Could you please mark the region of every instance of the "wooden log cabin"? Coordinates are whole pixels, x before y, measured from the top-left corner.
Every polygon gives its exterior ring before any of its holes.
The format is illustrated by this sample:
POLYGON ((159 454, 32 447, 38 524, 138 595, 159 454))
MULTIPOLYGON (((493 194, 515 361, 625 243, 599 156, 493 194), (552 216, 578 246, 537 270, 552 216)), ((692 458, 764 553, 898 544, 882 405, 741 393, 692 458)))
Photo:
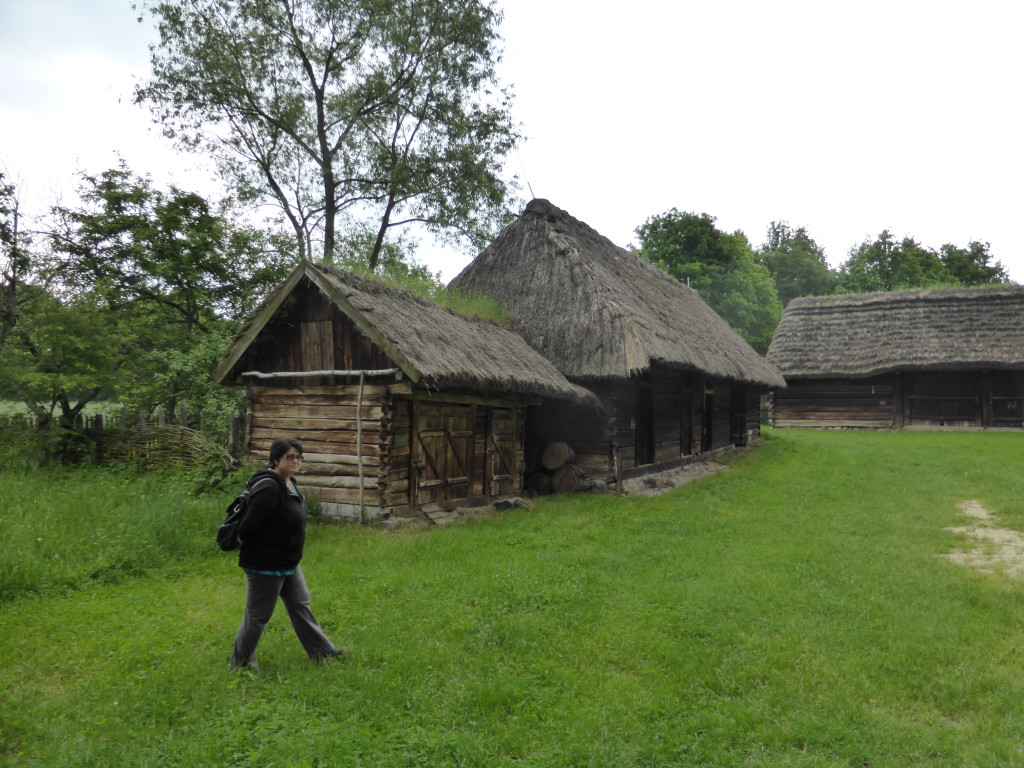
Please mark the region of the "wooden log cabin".
POLYGON ((534 456, 553 440, 571 444, 577 461, 601 489, 621 489, 623 479, 677 467, 756 440, 760 433, 760 395, 785 384, 781 376, 693 291, 545 200, 531 200, 520 217, 452 281, 451 288, 488 295, 506 306, 511 328, 569 379, 598 395, 602 408, 546 401, 527 409, 526 450, 534 456))
POLYGON ((428 300, 370 279, 323 265, 304 263, 254 311, 240 330, 214 375, 220 384, 245 386, 248 407, 246 453, 264 460, 275 436, 294 436, 303 441, 306 461, 298 482, 329 516, 365 520, 482 505, 517 495, 522 490, 526 408, 550 398, 565 403, 594 403, 592 394, 571 383, 518 336, 490 321, 464 316, 428 300))
POLYGON ((774 394, 771 422, 777 427, 841 428, 965 427, 970 428, 1024 428, 1024 287, 1014 286, 993 288, 926 290, 794 299, 785 309, 767 355, 785 376, 788 387, 774 394))

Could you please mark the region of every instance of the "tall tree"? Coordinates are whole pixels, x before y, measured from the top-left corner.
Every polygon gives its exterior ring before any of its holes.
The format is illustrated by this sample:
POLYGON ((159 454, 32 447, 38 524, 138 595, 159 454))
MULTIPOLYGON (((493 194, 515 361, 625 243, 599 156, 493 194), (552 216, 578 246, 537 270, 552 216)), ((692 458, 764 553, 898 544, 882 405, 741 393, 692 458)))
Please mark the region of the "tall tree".
POLYGON ((767 267, 775 282, 777 293, 784 307, 794 298, 802 296, 828 295, 835 291, 838 275, 829 265, 824 250, 808 234, 804 227, 794 229, 784 222, 773 222, 769 225, 765 243, 758 249, 757 260, 767 267))
POLYGON ((959 284, 948 272, 936 252, 924 247, 910 236, 898 241, 888 230, 884 230, 874 241, 866 240, 852 252, 840 270, 840 286, 842 290, 855 293, 934 287, 959 284))
POLYGON ((481 243, 505 217, 509 188, 501 176, 502 161, 520 138, 509 114, 510 94, 496 82, 500 13, 486 0, 142 0, 137 4, 157 18, 160 40, 151 50, 153 80, 137 89, 136 100, 151 103, 156 120, 186 148, 213 152, 223 173, 247 200, 272 200, 291 224, 300 254, 312 259, 316 240, 322 243, 324 260, 334 260, 342 217, 374 222, 375 237, 368 264, 375 269, 389 229, 418 221, 434 234, 481 243))
POLYGON ((715 218, 706 214, 682 213, 674 208, 664 214, 650 218, 636 230, 639 240, 638 255, 663 269, 670 275, 694 288, 710 306, 759 352, 765 353, 783 310, 768 268, 758 263, 747 239, 742 232, 727 234, 715 228, 715 218))
POLYGON ((989 244, 976 241, 971 241, 966 248, 959 248, 951 244, 945 244, 940 248, 939 257, 950 276, 964 286, 974 286, 988 284, 1009 282, 1009 276, 1001 262, 995 261, 989 251, 989 244))

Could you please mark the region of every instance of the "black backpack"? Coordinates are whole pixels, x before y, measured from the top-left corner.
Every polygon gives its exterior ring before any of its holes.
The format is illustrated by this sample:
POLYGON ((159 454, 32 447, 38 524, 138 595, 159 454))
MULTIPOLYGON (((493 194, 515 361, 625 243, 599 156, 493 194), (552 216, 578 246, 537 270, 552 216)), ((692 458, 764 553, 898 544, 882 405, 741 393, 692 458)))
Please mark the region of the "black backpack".
POLYGON ((276 483, 271 477, 263 477, 251 488, 247 488, 238 495, 227 507, 225 519, 219 527, 216 536, 217 543, 221 550, 227 552, 237 550, 240 545, 238 534, 240 525, 248 510, 248 504, 252 493, 265 481, 276 483))

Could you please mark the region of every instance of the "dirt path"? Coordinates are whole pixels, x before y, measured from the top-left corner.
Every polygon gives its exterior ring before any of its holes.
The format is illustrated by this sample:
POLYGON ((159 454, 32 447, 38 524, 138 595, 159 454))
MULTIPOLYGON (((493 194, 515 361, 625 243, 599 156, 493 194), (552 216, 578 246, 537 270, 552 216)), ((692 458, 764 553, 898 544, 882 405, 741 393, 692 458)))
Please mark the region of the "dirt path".
POLYGON ((979 540, 979 546, 970 550, 941 555, 951 561, 970 566, 987 573, 1001 573, 1011 577, 1024 579, 1024 534, 1014 530, 998 527, 993 524, 993 515, 976 500, 966 500, 958 503, 958 507, 969 519, 967 525, 947 528, 951 532, 965 535, 979 540))

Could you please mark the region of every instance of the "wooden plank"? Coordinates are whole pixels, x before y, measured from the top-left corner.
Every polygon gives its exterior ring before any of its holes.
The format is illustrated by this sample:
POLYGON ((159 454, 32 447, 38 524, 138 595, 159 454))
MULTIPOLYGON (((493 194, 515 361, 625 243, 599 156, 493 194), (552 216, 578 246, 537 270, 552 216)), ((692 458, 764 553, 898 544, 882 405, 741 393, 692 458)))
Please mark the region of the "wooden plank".
POLYGON ((876 429, 883 428, 892 428, 892 420, 820 420, 798 419, 786 420, 773 420, 773 426, 780 428, 872 428, 876 429))
POLYGON ((806 408, 811 407, 825 409, 841 410, 847 408, 891 407, 892 398, 861 398, 825 399, 806 397, 801 398, 775 399, 775 407, 798 408, 806 408))
MULTIPOLYGON (((326 502, 339 503, 358 504, 360 500, 360 492, 358 488, 340 488, 318 487, 310 490, 318 500, 326 502)), ((368 509, 375 509, 379 507, 379 496, 376 487, 374 487, 363 490, 364 501, 368 509)))
MULTIPOLYGON (((306 418, 282 418, 266 417, 257 413, 254 419, 254 427, 260 429, 268 429, 281 431, 288 433, 300 430, 357 430, 357 420, 306 418)), ((379 431, 379 422, 363 422, 363 429, 364 438, 368 430, 367 424, 378 425, 370 431, 379 431)))
MULTIPOLYGON (((331 502, 323 502, 322 506, 325 515, 331 518, 351 522, 358 522, 360 518, 360 508, 359 504, 331 502)), ((373 504, 365 504, 365 511, 366 517, 371 520, 377 519, 390 510, 386 506, 383 508, 376 502, 373 504)))
POLYGON ((365 456, 361 458, 353 454, 317 453, 306 451, 304 454, 304 466, 308 468, 314 465, 347 465, 352 466, 357 465, 361 462, 366 466, 379 466, 380 462, 379 458, 375 456, 365 456))
MULTIPOLYGON (((284 395, 290 397, 294 397, 298 395, 331 396, 336 396, 342 393, 358 393, 358 384, 352 385, 297 385, 292 387, 284 386, 267 386, 255 385, 251 387, 254 397, 260 397, 264 395, 284 395)), ((396 384, 378 384, 366 382, 363 389, 364 398, 372 395, 379 396, 387 395, 396 384)))
POLYGON ((343 476, 339 475, 329 476, 301 474, 298 480, 304 488, 331 488, 335 489, 344 488, 352 488, 377 489, 378 483, 376 475, 366 475, 360 484, 359 476, 343 476))
MULTIPOLYGON (((359 401, 358 392, 343 390, 330 395, 279 394, 258 393, 254 395, 254 402, 259 405, 271 406, 276 405, 291 406, 295 405, 306 406, 331 406, 344 405, 353 406, 359 401)), ((363 405, 375 405, 380 406, 390 400, 385 394, 364 394, 362 401, 363 405)))
MULTIPOLYGON (((347 444, 334 442, 320 442, 314 439, 306 439, 303 435, 298 435, 305 451, 309 453, 319 453, 333 455, 341 455, 356 456, 356 443, 347 444)), ((268 455, 272 439, 250 440, 250 453, 268 455)), ((361 447, 363 456, 381 456, 381 450, 379 446, 365 441, 361 447)))
POLYGON ((776 418, 788 419, 835 420, 892 420, 893 414, 891 409, 867 411, 850 411, 834 412, 811 410, 799 410, 793 411, 779 410, 775 411, 776 418))
MULTIPOLYGON (((265 398, 255 401, 252 407, 258 412, 264 412, 278 414, 294 409, 301 413, 312 415, 309 409, 328 408, 326 409, 344 408, 351 409, 351 415, 355 414, 355 409, 360 402, 357 398, 340 397, 294 398, 285 402, 280 402, 285 399, 279 396, 272 399, 265 398)), ((389 401, 384 398, 364 398, 361 403, 363 409, 381 409, 382 412, 389 407, 389 401)), ((338 414, 329 411, 333 416, 338 414)))
POLYGON ((364 429, 366 421, 380 421, 383 410, 379 405, 364 405, 360 408, 354 405, 319 405, 315 406, 290 404, 286 405, 265 405, 254 408, 257 418, 264 419, 277 418, 300 419, 334 419, 354 422, 357 417, 364 422, 364 429))
MULTIPOLYGON (((298 428, 291 430, 283 431, 279 428, 270 428, 261 425, 257 422, 251 427, 251 435, 256 439, 271 441, 282 434, 289 435, 301 434, 306 437, 299 437, 304 442, 308 440, 326 444, 355 445, 357 441, 357 431, 353 429, 340 430, 324 429, 298 428)), ((387 436, 382 437, 379 430, 370 430, 364 429, 362 435, 363 444, 380 445, 387 442, 387 436)), ((329 451, 336 454, 355 453, 336 448, 329 451)))
MULTIPOLYGON (((302 474, 320 476, 358 476, 360 463, 357 457, 343 457, 349 461, 343 462, 320 463, 307 461, 303 463, 302 474)), ((362 461, 363 474, 377 477, 379 473, 380 459, 376 457, 364 457, 362 461)))

